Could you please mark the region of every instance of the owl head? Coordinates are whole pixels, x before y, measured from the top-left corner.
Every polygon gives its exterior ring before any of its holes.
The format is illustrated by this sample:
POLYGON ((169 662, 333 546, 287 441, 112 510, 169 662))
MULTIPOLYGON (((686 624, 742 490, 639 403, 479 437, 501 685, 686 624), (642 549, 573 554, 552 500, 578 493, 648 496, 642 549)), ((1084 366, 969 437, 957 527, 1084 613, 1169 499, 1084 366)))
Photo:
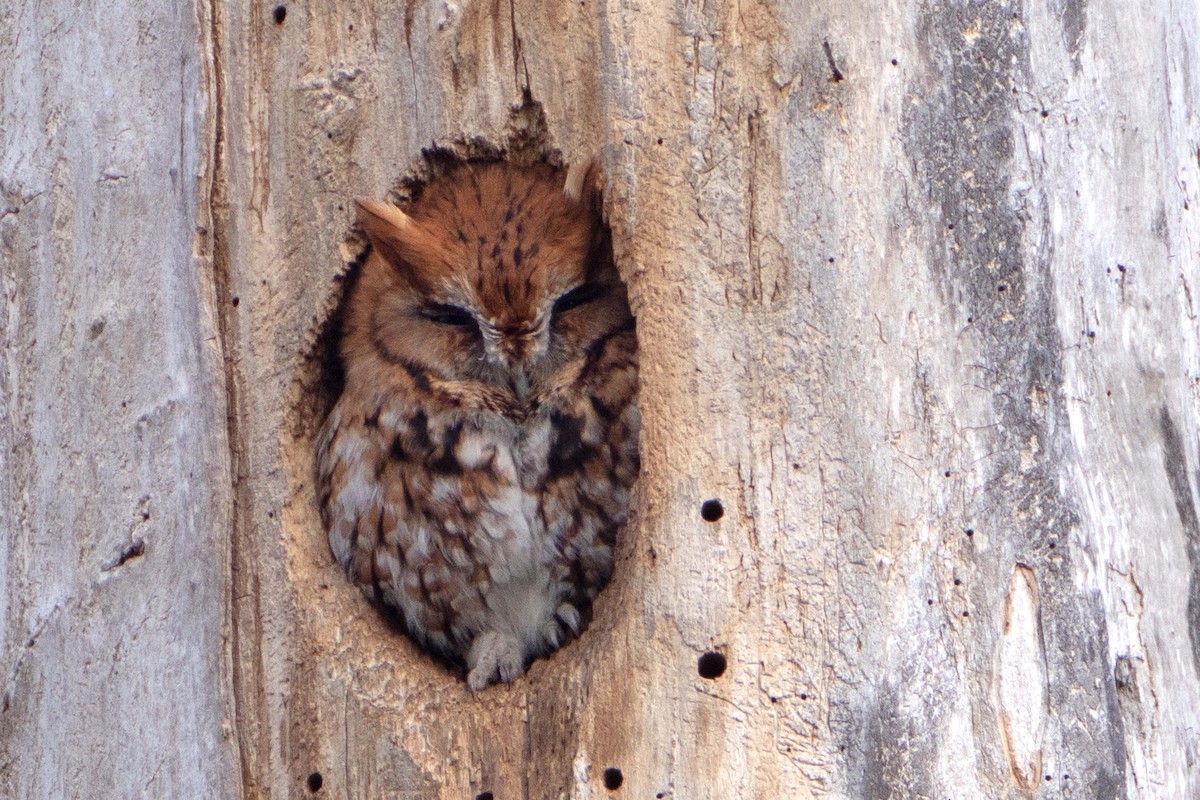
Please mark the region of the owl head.
POLYGON ((431 373, 445 380, 480 381, 511 392, 521 402, 545 389, 555 374, 608 332, 627 325, 631 318, 625 291, 613 264, 607 232, 599 213, 597 168, 587 164, 564 170, 541 164, 527 168, 501 163, 461 165, 432 181, 405 209, 368 199, 357 202, 358 220, 373 247, 353 294, 343 345, 360 357, 370 354, 385 362, 431 373))

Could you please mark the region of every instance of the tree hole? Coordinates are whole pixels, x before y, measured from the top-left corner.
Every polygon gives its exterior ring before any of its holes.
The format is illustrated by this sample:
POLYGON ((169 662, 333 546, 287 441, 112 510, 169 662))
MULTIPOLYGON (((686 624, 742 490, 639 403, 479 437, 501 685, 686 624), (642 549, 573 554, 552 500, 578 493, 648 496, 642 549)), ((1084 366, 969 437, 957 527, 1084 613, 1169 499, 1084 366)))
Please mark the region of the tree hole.
POLYGON ((323 777, 320 772, 312 772, 307 779, 307 787, 311 793, 316 793, 323 787, 323 777))
MULTIPOLYGON (((469 170, 481 175, 502 167, 516 175, 523 174, 543 188, 558 180, 554 191, 565 192, 567 176, 572 175, 561 154, 551 146, 550 134, 541 106, 528 97, 524 106, 513 110, 509 131, 503 142, 494 143, 479 137, 434 146, 378 200, 402 211, 436 199, 438 190, 426 191, 440 181, 445 186, 460 185, 469 170)), ((323 312, 317 314, 312 331, 315 341, 297 379, 292 432, 295 449, 309 462, 321 428, 346 388, 347 373, 342 361, 343 332, 354 329, 348 323, 356 304, 359 309, 372 298, 362 290, 382 264, 367 244, 366 232, 360 225, 349 230, 340 244, 345 266, 340 275, 330 275, 323 312)), ((587 191, 587 223, 595 252, 586 254, 590 263, 602 264, 607 283, 593 285, 613 292, 613 300, 623 301, 625 292, 615 263, 609 241, 611 234, 601 215, 601 182, 590 172, 580 175, 576 192, 587 191)), ((553 424, 564 444, 555 447, 553 469, 563 471, 580 468, 589 455, 582 443, 581 422, 564 414, 553 424)), ((518 246, 514 239, 497 258, 516 268, 538 263, 537 244, 518 246)), ((484 246, 483 229, 473 230, 469 243, 464 230, 447 227, 442 233, 458 242, 479 247, 482 255, 499 246, 499 237, 484 246)), ((420 648, 450 673, 461 677, 464 655, 456 649, 446 652, 420 648)), ((365 430, 380 427, 380 407, 360 407, 348 403, 347 419, 352 413, 365 430)), ((453 428, 447 428, 434 443, 443 455, 432 470, 454 465, 453 428)), ((411 633, 402 613, 380 602, 380 611, 394 633, 411 633)), ((590 620, 590 603, 578 603, 578 616, 566 625, 574 632, 584 630, 590 620)), ((322 530, 322 537, 304 537, 317 542, 319 563, 329 563, 328 530, 322 530)), ((589 410, 604 420, 607 413, 620 421, 619 411, 596 401, 589 410)), ((420 426, 413 420, 396 422, 428 436, 432 428, 422 412, 420 426)), ((385 452, 384 459, 407 458, 405 451, 385 452)), ((409 375, 415 388, 428 378, 419 373, 409 375)), ((619 480, 632 481, 633 468, 618 475, 619 480)), ((523 229, 520 216, 511 222, 518 233, 523 229)), ((382 441, 393 443, 400 440, 394 431, 382 441)), ((631 319, 620 333, 635 331, 631 319)), ((586 294, 574 297, 582 304, 590 299, 586 294)), ((572 313, 560 304, 558 313, 572 313)), ((375 471, 378 481, 388 478, 375 471)), ((511 216, 516 206, 506 209, 511 216)))
POLYGON ((623 783, 623 776, 621 770, 614 767, 606 768, 603 774, 603 780, 605 788, 611 791, 618 789, 623 783))
POLYGON ((488 791, 480 793, 476 795, 476 800, 494 800, 494 796, 492 792, 488 791))
POLYGON ((710 499, 703 502, 701 508, 701 515, 704 520, 711 523, 719 520, 723 517, 724 511, 722 503, 716 499, 710 499))
POLYGON ((281 4, 275 7, 273 11, 273 18, 276 25, 282 25, 287 17, 287 10, 286 6, 281 4))
POLYGON ((709 651, 700 656, 698 660, 698 673, 701 677, 709 680, 713 680, 723 675, 727 667, 727 659, 725 655, 719 652, 713 651, 709 651))

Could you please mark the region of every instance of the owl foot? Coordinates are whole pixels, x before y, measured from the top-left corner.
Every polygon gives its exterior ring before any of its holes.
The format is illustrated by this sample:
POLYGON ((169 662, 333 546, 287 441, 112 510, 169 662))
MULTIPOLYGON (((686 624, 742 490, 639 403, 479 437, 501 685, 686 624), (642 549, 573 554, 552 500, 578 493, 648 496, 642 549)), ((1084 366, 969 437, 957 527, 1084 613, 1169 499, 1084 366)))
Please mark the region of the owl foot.
POLYGON ((544 646, 548 648, 547 653, 557 650, 562 644, 565 639, 569 639, 572 634, 578 636, 580 631, 581 619, 579 612, 574 605, 564 602, 558 606, 554 616, 543 624, 541 631, 541 635, 544 646))
POLYGON ((468 671, 467 684, 472 691, 479 691, 497 680, 504 683, 509 683, 526 672, 522 646, 515 637, 494 631, 486 631, 475 637, 467 657, 468 671))

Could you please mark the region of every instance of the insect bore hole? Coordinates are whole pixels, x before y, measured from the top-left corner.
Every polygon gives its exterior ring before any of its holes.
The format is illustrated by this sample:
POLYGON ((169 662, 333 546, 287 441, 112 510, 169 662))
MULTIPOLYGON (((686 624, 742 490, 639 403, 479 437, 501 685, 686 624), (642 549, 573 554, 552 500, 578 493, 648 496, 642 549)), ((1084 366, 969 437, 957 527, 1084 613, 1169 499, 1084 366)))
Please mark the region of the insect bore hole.
POLYGON ((714 651, 710 651, 701 655, 698 660, 698 674, 703 678, 709 680, 713 680, 722 676, 727 668, 727 659, 725 655, 719 652, 714 651))
POLYGON ((618 789, 623 783, 623 775, 620 769, 614 767, 610 767, 605 770, 603 774, 603 781, 605 788, 611 791, 618 789))
POLYGON ((476 795, 476 800, 494 800, 494 796, 492 792, 488 791, 480 793, 476 795))
POLYGON ((312 772, 307 779, 307 787, 311 793, 316 793, 323 787, 323 777, 320 772, 312 772))
POLYGON ((717 522, 723 517, 724 511, 722 503, 716 499, 710 499, 703 502, 701 508, 701 516, 707 522, 717 522))
POLYGON ((287 11, 286 5, 276 5, 273 11, 273 18, 276 25, 281 25, 286 21, 287 11))

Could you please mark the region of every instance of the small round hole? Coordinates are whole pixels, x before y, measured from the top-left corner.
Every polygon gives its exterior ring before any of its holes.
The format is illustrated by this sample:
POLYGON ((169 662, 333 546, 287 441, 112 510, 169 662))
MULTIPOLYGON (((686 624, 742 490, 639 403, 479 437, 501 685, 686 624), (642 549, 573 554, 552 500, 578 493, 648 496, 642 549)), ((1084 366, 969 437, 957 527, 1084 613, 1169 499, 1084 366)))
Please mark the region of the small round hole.
POLYGON ((235 308, 239 306, 240 302, 240 298, 237 296, 231 297, 231 305, 235 308))
POLYGON ((603 780, 605 788, 611 791, 619 788, 623 783, 623 776, 621 770, 614 767, 606 768, 603 774, 603 780))
POLYGON ((320 772, 312 772, 307 779, 307 786, 310 792, 315 793, 321 789, 323 785, 323 777, 320 772))
POLYGON ((287 17, 287 10, 286 6, 281 4, 275 7, 273 11, 273 17, 275 24, 282 25, 287 17))
POLYGON ((476 797, 476 800, 494 800, 494 796, 492 792, 487 791, 479 793, 476 797))
POLYGON ((723 517, 724 511, 722 503, 716 499, 711 499, 703 502, 701 508, 701 515, 704 520, 708 522, 715 522, 719 520, 723 517))
POLYGON ((710 680, 716 679, 723 675, 727 667, 727 659, 725 655, 719 652, 714 651, 710 651, 701 655, 698 660, 698 674, 703 678, 710 680))

